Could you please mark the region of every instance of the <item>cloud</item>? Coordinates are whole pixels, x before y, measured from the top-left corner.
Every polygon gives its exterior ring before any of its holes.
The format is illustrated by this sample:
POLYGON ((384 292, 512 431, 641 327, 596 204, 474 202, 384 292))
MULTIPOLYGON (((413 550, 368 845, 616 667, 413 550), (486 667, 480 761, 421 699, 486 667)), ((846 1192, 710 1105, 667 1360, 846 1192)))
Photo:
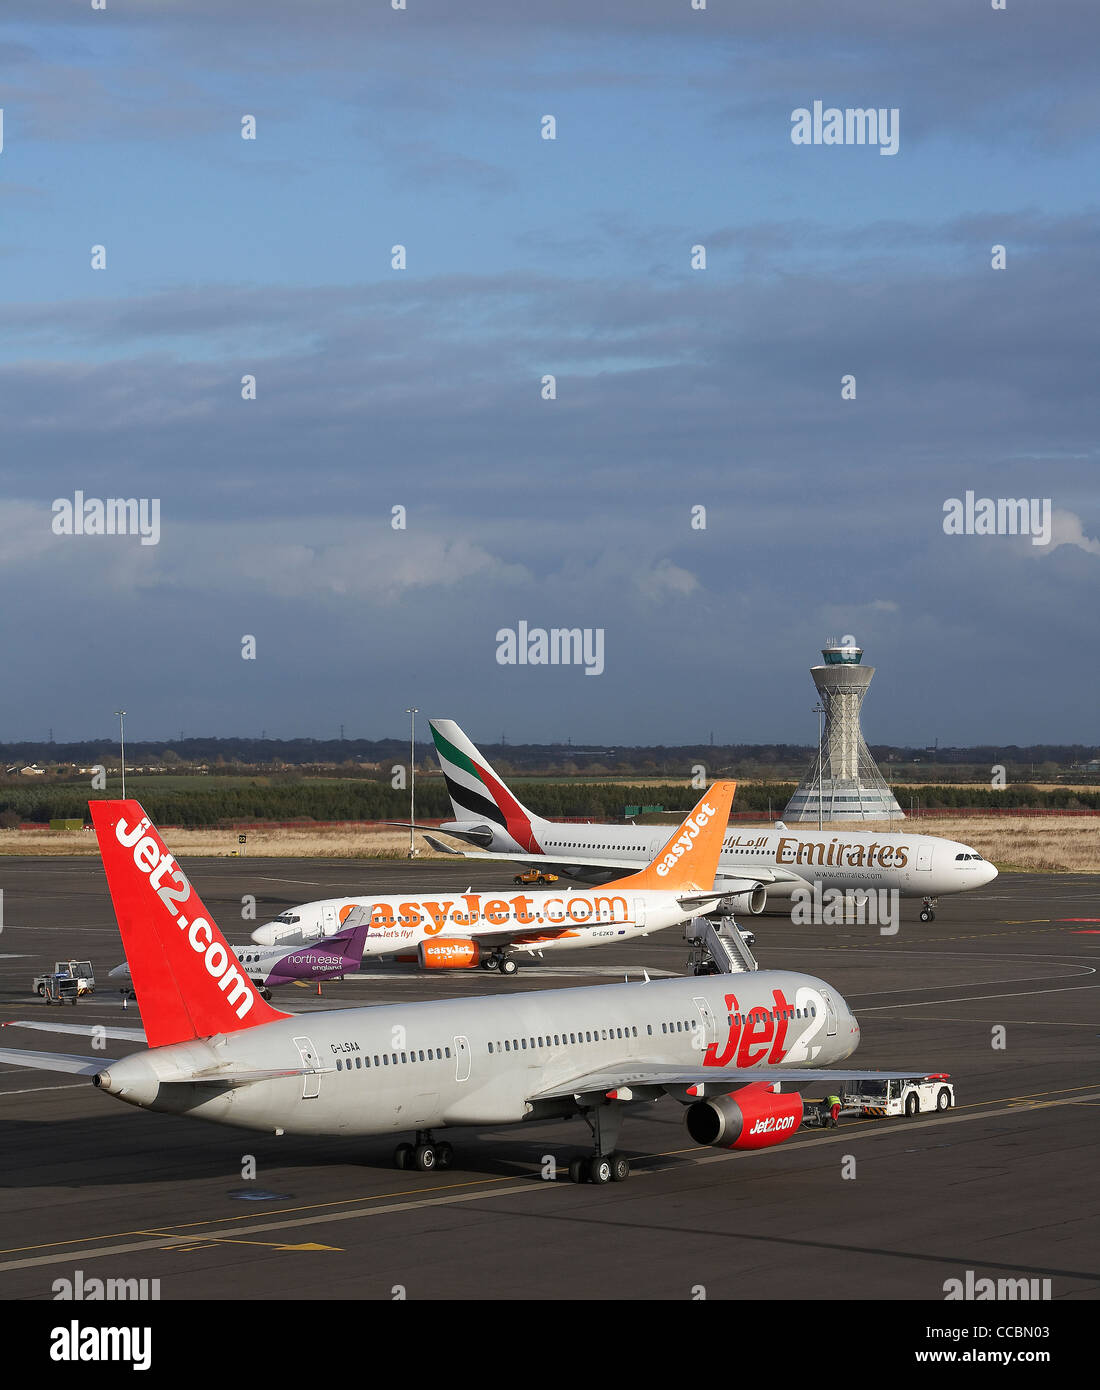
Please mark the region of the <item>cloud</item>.
POLYGON ((1055 508, 1052 513, 1051 524, 1051 539, 1049 545, 1044 547, 1037 547, 1040 551, 1051 552, 1062 546, 1073 546, 1091 555, 1100 555, 1100 540, 1086 536, 1081 519, 1072 512, 1055 508))

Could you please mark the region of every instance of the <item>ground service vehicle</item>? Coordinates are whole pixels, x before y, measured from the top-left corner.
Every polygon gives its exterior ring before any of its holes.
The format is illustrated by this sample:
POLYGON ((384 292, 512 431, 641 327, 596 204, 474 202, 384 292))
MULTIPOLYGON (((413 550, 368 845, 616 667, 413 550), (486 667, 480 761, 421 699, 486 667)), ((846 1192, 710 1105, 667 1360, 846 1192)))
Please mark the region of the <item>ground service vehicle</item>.
POLYGON ((55 962, 53 971, 48 975, 39 975, 33 978, 32 990, 41 997, 47 996, 49 981, 59 978, 76 980, 76 993, 81 996, 95 991, 95 979, 92 964, 88 961, 67 960, 55 962))
POLYGON ((910 1116, 935 1110, 944 1111, 955 1105, 954 1086, 949 1082, 947 1074, 935 1074, 924 1077, 900 1078, 877 1080, 864 1080, 853 1083, 842 1090, 841 1097, 845 1112, 854 1109, 861 1115, 878 1116, 905 1115, 910 1116))

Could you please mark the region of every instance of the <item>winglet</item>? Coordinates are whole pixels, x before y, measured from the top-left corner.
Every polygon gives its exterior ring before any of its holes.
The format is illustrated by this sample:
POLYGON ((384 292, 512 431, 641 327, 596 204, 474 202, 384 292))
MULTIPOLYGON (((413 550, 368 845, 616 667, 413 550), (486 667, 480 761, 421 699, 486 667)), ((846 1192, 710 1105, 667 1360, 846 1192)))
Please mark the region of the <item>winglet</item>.
POLYGON ((713 888, 736 785, 734 781, 721 781, 713 784, 646 868, 638 873, 616 881, 615 886, 629 885, 639 889, 680 891, 709 891, 713 888))

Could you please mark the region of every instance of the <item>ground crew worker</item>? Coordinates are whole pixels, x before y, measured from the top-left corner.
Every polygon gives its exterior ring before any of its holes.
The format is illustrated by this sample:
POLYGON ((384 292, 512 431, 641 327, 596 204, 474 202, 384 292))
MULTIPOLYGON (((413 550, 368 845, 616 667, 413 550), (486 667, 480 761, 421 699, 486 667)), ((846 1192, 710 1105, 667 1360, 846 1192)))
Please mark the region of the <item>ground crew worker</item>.
POLYGON ((838 1127, 841 1104, 840 1096, 835 1095, 830 1095, 826 1097, 826 1104, 830 1112, 832 1128, 838 1127))

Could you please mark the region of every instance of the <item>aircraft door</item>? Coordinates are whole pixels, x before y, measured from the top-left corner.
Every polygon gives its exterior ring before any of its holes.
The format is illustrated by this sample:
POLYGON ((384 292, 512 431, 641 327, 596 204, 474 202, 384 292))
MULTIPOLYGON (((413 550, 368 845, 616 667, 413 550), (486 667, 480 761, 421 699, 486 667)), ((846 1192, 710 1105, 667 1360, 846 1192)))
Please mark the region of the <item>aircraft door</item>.
MULTIPOLYGON (((313 1068, 320 1068, 320 1060, 310 1039, 303 1037, 295 1037, 294 1042, 299 1052, 303 1066, 313 1068)), ((315 1073, 302 1075, 302 1099, 318 1098, 320 1088, 320 1074, 315 1073)))
POLYGON ((823 995, 826 1011, 826 1037, 835 1037, 837 1034, 837 1017, 836 1010, 831 997, 828 992, 823 991, 823 995))
POLYGON ((917 862, 916 866, 918 870, 930 871, 932 868, 933 846, 926 844, 921 844, 918 848, 917 862))
POLYGON ((693 1001, 699 1013, 702 1025, 700 1029, 696 1030, 696 1035, 693 1041, 700 1051, 704 1051, 707 1046, 716 1041, 716 1030, 714 1017, 708 1001, 702 997, 695 997, 693 1001))
POLYGON ((456 1062, 456 1082, 463 1082, 469 1079, 471 1072, 471 1066, 472 1062, 469 1042, 467 1036, 457 1035, 453 1038, 455 1050, 456 1062))
POLYGON ((329 936, 334 934, 338 928, 338 923, 336 909, 333 904, 325 904, 322 910, 322 932, 324 936, 329 936))
POLYGON ((634 901, 634 916, 635 926, 644 927, 646 922, 646 911, 645 900, 637 897, 634 901))

